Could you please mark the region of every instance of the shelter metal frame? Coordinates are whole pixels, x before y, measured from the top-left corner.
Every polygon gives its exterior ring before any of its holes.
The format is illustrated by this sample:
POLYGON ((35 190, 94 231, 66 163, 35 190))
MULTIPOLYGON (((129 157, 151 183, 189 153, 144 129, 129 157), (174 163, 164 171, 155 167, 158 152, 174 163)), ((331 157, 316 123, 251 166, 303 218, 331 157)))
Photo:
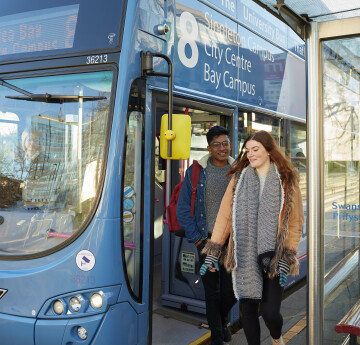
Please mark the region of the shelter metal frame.
MULTIPOLYGON (((266 9, 271 13, 286 23, 305 41, 307 50, 307 143, 307 155, 308 159, 307 170, 307 205, 308 269, 307 292, 307 345, 323 345, 324 308, 324 242, 323 230, 324 217, 324 149, 323 144, 324 140, 323 125, 322 95, 322 57, 321 42, 325 40, 356 36, 360 36, 360 17, 352 17, 348 12, 348 18, 329 21, 316 22, 316 17, 312 22, 307 15, 297 14, 282 0, 277 0, 276 6, 278 14, 274 13, 274 10, 270 10, 265 0, 252 0, 266 9)), ((356 16, 356 8, 354 8, 354 16, 356 16)))

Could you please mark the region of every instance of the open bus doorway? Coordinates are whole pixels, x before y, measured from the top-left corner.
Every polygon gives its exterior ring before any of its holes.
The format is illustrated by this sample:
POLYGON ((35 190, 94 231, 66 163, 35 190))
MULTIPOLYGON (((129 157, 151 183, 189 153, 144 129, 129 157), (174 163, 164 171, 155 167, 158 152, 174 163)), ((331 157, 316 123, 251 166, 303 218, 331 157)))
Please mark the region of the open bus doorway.
POLYGON ((232 143, 237 137, 237 133, 234 133, 233 109, 226 108, 178 98, 174 98, 174 114, 187 114, 191 117, 192 127, 190 158, 182 161, 175 160, 168 164, 170 171, 166 171, 166 161, 159 156, 159 133, 161 116, 167 112, 167 95, 155 94, 153 100, 153 114, 156 114, 154 157, 154 197, 153 248, 152 253, 153 257, 152 312, 152 344, 167 344, 171 338, 171 344, 188 344, 208 332, 203 288, 199 271, 197 252, 194 245, 187 242, 186 238, 182 238, 168 232, 166 217, 166 193, 171 193, 176 185, 183 179, 187 168, 192 164, 193 160, 198 160, 208 153, 206 134, 212 126, 220 125, 229 129, 232 143), (173 326, 175 322, 177 327, 166 327, 166 322, 173 326), (198 328, 202 324, 204 328, 198 328), (188 327, 192 328, 191 332, 188 327))

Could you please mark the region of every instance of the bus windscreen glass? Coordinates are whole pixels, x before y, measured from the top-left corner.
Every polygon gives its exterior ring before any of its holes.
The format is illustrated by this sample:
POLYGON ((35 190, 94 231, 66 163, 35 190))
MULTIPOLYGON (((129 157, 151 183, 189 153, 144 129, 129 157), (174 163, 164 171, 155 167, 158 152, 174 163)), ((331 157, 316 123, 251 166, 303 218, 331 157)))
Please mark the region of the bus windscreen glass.
POLYGON ((101 185, 101 179, 105 158, 105 151, 110 115, 111 94, 113 74, 110 70, 87 73, 58 75, 6 80, 10 84, 36 95, 52 94, 51 102, 43 102, 40 97, 29 98, 7 87, 0 86, 0 179, 0 255, 18 255, 35 254, 53 248, 83 229, 92 214, 101 185))
POLYGON ((11 0, 2 0, 6 3, 0 6, 0 60, 3 60, 59 54, 76 51, 107 49, 116 47, 119 43, 120 25, 121 21, 122 1, 114 0, 104 0, 100 2, 96 0, 59 0, 52 2, 41 0, 32 1, 30 7, 28 1, 21 0, 15 2, 11 0))

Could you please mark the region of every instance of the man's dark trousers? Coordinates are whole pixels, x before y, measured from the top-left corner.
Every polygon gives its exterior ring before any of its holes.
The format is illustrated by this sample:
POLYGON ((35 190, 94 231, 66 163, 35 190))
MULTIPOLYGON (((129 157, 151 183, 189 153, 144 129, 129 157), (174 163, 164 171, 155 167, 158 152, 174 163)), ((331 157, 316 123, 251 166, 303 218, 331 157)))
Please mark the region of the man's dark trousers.
MULTIPOLYGON (((219 265, 221 271, 212 272, 208 271, 202 276, 202 280, 205 292, 206 313, 209 326, 211 333, 211 338, 212 342, 217 343, 217 339, 221 344, 223 328, 227 326, 228 320, 228 314, 231 308, 236 302, 232 286, 232 274, 227 272, 223 265, 219 265)), ((199 267, 201 267, 205 260, 206 256, 207 255, 201 254, 201 250, 204 248, 206 241, 202 241, 197 247, 199 258, 199 267)))

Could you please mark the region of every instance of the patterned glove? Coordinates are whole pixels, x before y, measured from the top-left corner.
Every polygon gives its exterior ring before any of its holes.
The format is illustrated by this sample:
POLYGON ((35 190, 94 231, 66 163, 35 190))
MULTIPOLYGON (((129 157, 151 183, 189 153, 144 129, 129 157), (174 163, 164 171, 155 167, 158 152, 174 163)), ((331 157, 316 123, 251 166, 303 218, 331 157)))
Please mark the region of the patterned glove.
POLYGON ((280 275, 279 282, 279 283, 282 288, 286 284, 287 278, 287 274, 289 271, 290 267, 288 263, 285 260, 281 259, 280 259, 278 263, 277 270, 280 275))
POLYGON ((211 255, 207 255, 203 264, 200 269, 200 275, 205 275, 206 271, 215 268, 218 272, 219 270, 218 257, 211 255))

